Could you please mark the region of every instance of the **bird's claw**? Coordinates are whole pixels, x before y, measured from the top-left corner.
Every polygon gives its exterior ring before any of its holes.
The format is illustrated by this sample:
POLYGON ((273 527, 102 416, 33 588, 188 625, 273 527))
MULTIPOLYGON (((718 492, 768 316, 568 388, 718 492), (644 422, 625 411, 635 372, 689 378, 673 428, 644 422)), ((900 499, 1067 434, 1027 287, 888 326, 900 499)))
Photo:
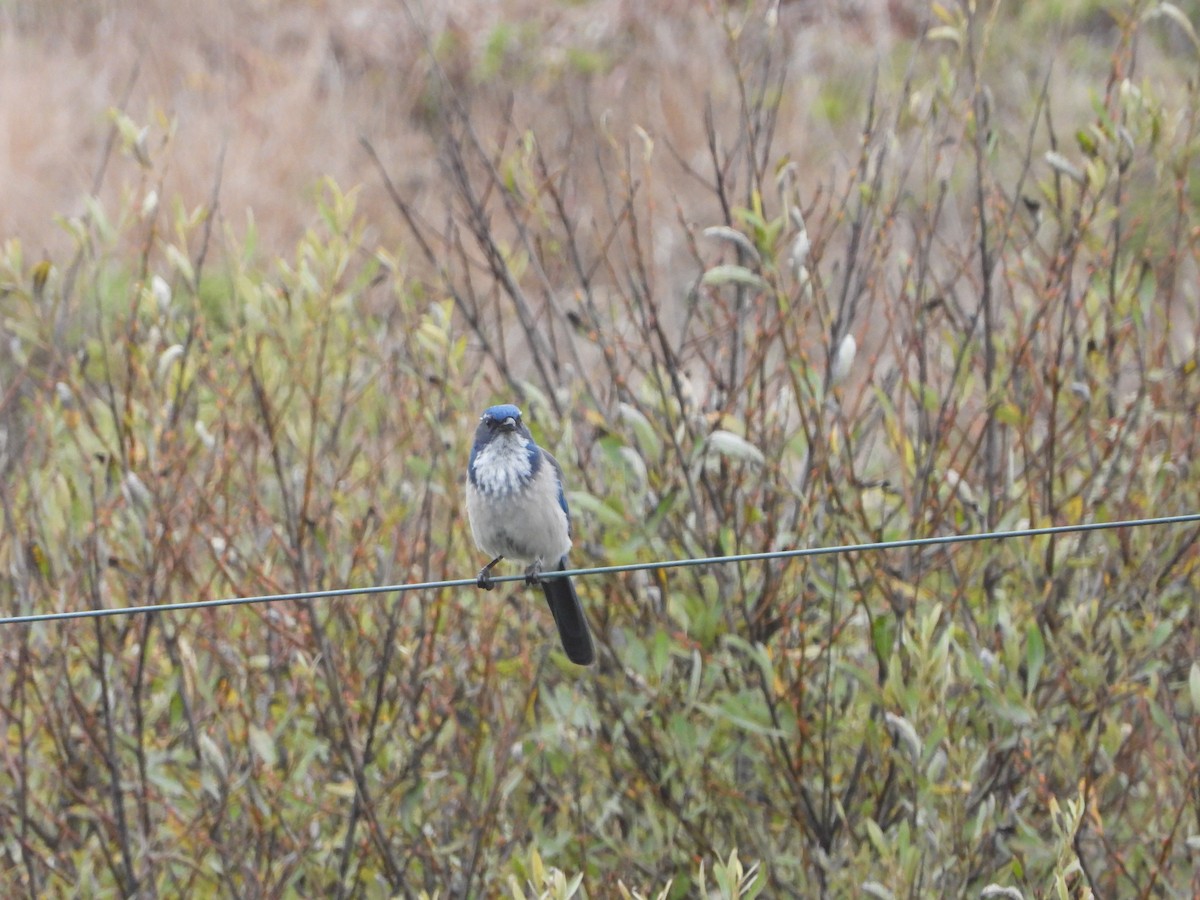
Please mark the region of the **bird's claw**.
POLYGON ((494 582, 491 576, 491 570, 504 558, 501 556, 497 556, 481 569, 476 580, 476 584, 480 589, 490 591, 495 587, 494 582))
POLYGON ((525 584, 529 586, 541 585, 543 580, 541 576, 542 570, 542 564, 540 560, 537 560, 526 569, 525 574, 525 584))

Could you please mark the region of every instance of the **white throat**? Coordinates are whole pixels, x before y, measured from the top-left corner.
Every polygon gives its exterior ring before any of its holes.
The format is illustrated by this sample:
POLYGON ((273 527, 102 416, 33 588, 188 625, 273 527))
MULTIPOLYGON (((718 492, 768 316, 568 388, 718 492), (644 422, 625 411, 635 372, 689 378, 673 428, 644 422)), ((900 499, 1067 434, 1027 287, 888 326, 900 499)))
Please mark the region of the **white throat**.
POLYGON ((528 482, 533 473, 533 462, 529 453, 529 440, 518 435, 497 437, 476 454, 473 466, 475 480, 479 489, 487 494, 502 495, 518 490, 528 482))

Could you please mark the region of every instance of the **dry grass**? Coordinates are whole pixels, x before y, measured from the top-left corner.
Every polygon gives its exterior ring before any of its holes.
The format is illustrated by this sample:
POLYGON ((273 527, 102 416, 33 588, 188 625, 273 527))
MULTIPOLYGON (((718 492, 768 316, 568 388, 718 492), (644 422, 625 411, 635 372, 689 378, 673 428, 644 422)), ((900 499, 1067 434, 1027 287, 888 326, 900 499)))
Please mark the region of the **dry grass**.
MULTIPOLYGON (((626 0, 571 4, 464 2, 407 6, 395 0, 331 0, 309 3, 142 0, 128 3, 85 2, 10 3, 0 13, 0 145, 6 154, 0 172, 0 233, 21 238, 32 253, 61 251, 69 244, 53 218, 82 212, 80 197, 93 191, 114 106, 160 137, 168 120, 174 127, 164 191, 196 206, 208 201, 223 147, 221 202, 225 217, 240 228, 247 210, 253 210, 265 251, 282 252, 310 224, 312 190, 326 174, 345 186, 368 185, 361 208, 386 235, 397 226, 358 139, 369 135, 408 196, 432 211, 445 191, 427 125, 437 103, 426 41, 436 44, 446 78, 473 101, 483 131, 497 126, 495 111, 512 95, 516 121, 535 125, 544 139, 569 128, 593 128, 602 116, 622 143, 636 123, 693 162, 704 151, 699 112, 710 97, 719 112, 732 109, 736 89, 726 65, 721 21, 686 2, 657 4, 653 15, 626 0)), ((795 2, 781 5, 794 74, 779 140, 798 160, 844 155, 854 124, 846 113, 834 124, 819 113, 823 82, 838 81, 849 95, 861 90, 873 58, 885 54, 897 35, 881 4, 859 4, 853 15, 838 17, 819 4, 795 2)), ((124 160, 102 179, 101 193, 110 201, 138 177, 133 163, 124 160)), ((688 186, 676 171, 661 186, 664 199, 688 186)))
MULTIPOLYGON (((473 415, 492 397, 516 398, 568 472, 581 564, 821 545, 1196 510, 1198 231, 1190 177, 1200 146, 1192 47, 1151 4, 1064 3, 1070 15, 1047 20, 1046 5, 940 5, 940 38, 920 44, 922 4, 770 4, 443 4, 414 25, 401 4, 74 4, 5 6, 3 111, 12 195, 0 265, 0 610, 7 614, 458 577, 479 566, 460 520, 462 471, 473 415), (78 213, 94 183, 103 200, 59 233, 52 212, 78 213), (855 335, 857 359, 835 378, 834 354, 855 335), (106 107, 122 106, 112 154, 106 107), (220 214, 204 210, 219 175, 220 214)), ((601 652, 594 671, 567 666, 523 591, 462 590, 146 615, 14 629, 0 645, 0 878, 10 893, 186 896, 570 896, 566 871, 592 896, 699 896, 717 881, 722 896, 976 896, 991 884, 1028 896, 1194 896, 1200 724, 1199 529, 1168 528, 579 579, 601 652)))

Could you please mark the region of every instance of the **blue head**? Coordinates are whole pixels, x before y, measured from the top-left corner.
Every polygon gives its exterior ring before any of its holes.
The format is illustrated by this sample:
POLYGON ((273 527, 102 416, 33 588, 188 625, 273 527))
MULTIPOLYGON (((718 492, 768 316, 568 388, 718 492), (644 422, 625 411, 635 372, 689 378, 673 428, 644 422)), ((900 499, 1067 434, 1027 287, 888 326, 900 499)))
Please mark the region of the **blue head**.
POLYGON ((513 404, 501 404, 490 407, 484 411, 480 420, 481 424, 488 423, 504 424, 507 420, 511 419, 513 425, 520 426, 522 422, 522 413, 519 407, 513 404))
POLYGON ((491 407, 484 411, 477 427, 468 465, 468 476, 470 483, 485 493, 502 494, 521 489, 537 474, 542 462, 542 454, 522 420, 521 410, 511 403, 491 407))

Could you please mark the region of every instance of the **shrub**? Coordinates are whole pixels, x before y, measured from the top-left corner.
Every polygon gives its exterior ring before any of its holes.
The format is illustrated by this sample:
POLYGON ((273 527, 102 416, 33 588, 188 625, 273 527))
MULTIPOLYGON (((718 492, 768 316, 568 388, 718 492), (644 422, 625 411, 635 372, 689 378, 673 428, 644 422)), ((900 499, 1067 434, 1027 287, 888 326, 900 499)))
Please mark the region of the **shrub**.
MULTIPOLYGON (((514 104, 487 138, 467 97, 448 85, 429 121, 444 172, 444 207, 436 219, 405 196, 382 161, 378 173, 406 230, 393 244, 366 231, 352 191, 324 182, 311 228, 288 259, 260 259, 252 225, 224 227, 214 211, 146 201, 161 160, 135 123, 117 116, 114 128, 146 178, 117 211, 96 204, 70 225, 75 257, 33 262, 15 240, 4 247, 3 552, 5 613, 130 606, 463 578, 481 564, 462 522, 462 472, 474 415, 494 399, 522 402, 539 440, 565 462, 581 567, 1194 512, 1196 242, 1189 177, 1197 144, 1193 90, 1167 68, 1141 77, 1139 54, 1176 7, 1138 3, 1115 12, 1108 70, 1097 75, 1089 114, 1063 124, 1045 68, 1029 98, 1001 92, 1009 21, 1000 9, 946 8, 898 78, 884 65, 863 96, 846 96, 862 126, 844 166, 790 157, 773 142, 794 78, 770 10, 724 10, 726 61, 738 90, 704 112, 705 166, 641 126, 621 137, 589 118, 575 131, 546 136, 514 104), (682 168, 688 193, 658 184, 682 168)), ((445 587, 385 596, 302 599, 4 628, 5 880, 29 893, 610 896, 775 895, 1190 895, 1197 800, 1196 528, 1139 529, 579 577, 602 657, 594 672, 562 659, 535 597, 445 587)))

